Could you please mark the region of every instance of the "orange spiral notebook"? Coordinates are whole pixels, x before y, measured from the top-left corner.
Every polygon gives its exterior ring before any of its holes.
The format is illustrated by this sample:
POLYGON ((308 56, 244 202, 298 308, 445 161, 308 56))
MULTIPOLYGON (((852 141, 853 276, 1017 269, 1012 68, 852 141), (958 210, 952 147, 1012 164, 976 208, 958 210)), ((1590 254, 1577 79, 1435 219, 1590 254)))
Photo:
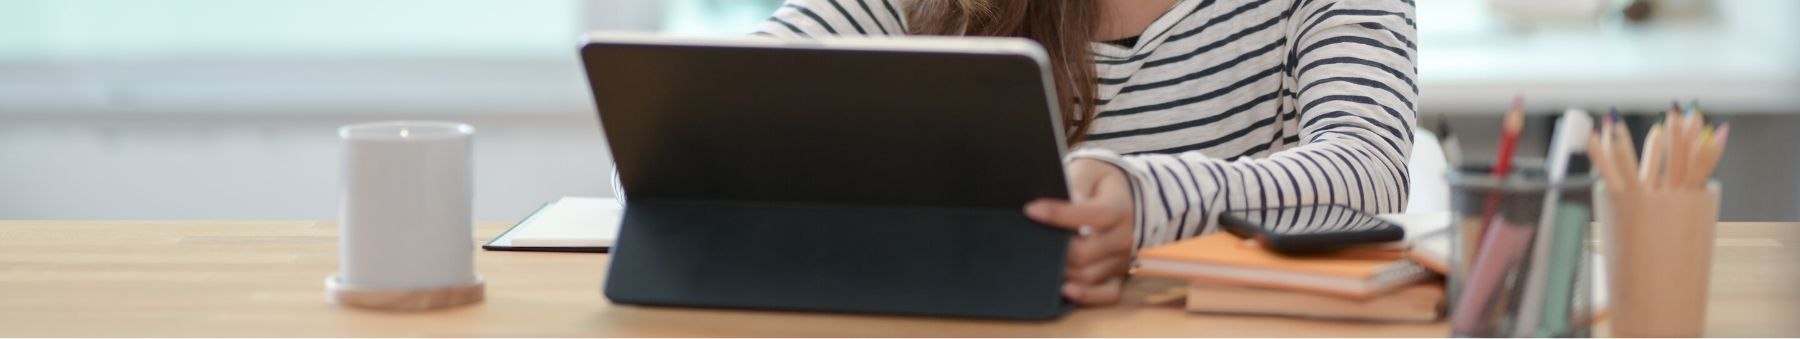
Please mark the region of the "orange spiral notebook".
POLYGON ((1433 273, 1393 251, 1354 251, 1322 256, 1290 257, 1267 251, 1250 242, 1225 232, 1220 232, 1146 250, 1139 253, 1139 266, 1135 274, 1181 279, 1212 284, 1295 290, 1354 298, 1370 298, 1432 277, 1433 273))

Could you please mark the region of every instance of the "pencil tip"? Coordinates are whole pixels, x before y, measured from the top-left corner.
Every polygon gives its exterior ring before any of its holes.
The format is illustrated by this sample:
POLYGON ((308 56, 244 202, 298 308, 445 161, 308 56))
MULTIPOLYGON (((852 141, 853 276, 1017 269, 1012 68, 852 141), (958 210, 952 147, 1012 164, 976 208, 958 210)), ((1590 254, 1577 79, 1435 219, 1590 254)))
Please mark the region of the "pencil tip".
POLYGON ((1509 112, 1508 112, 1504 118, 1503 125, 1503 130, 1508 133, 1518 133, 1523 129, 1524 121, 1523 112, 1519 110, 1514 110, 1509 112))

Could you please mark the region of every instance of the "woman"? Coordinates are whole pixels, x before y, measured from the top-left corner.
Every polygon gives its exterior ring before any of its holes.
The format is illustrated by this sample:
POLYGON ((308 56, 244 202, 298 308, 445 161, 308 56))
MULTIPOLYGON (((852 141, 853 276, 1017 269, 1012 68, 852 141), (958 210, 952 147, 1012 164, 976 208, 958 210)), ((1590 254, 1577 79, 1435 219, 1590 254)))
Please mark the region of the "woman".
POLYGON ((1410 0, 790 0, 755 33, 782 38, 903 34, 1013 36, 1034 39, 1048 50, 1068 135, 1078 148, 1067 161, 1072 201, 1037 200, 1024 207, 1027 215, 1043 223, 1079 231, 1071 246, 1063 295, 1083 305, 1102 305, 1117 302, 1135 250, 1216 231, 1216 215, 1228 210, 1339 203, 1376 213, 1397 212, 1404 206, 1409 182, 1405 168, 1415 116, 1416 29, 1410 0))

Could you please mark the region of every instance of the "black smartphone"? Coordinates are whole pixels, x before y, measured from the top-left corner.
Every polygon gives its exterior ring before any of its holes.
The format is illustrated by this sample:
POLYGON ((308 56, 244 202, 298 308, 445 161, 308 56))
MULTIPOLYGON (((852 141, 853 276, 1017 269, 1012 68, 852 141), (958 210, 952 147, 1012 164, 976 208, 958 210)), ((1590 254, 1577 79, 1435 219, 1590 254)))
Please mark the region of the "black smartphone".
POLYGON ((1221 226, 1228 232, 1247 239, 1254 239, 1264 247, 1278 253, 1299 255, 1325 253, 1363 245, 1403 240, 1404 228, 1353 208, 1340 205, 1316 205, 1270 209, 1229 211, 1220 216, 1221 226))

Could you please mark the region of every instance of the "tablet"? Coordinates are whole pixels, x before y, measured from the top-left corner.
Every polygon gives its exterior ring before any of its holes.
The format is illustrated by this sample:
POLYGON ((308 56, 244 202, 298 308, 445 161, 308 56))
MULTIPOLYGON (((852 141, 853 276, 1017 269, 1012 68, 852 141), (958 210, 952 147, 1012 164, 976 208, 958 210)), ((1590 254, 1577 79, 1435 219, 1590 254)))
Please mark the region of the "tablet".
POLYGON ((1067 198, 1062 163, 1065 145, 1045 52, 1030 40, 1002 38, 844 38, 792 41, 765 38, 701 39, 643 35, 590 35, 580 53, 602 125, 628 201, 603 291, 614 302, 630 304, 1049 320, 1067 308, 1059 293, 1070 234, 1026 219, 1022 205, 1037 198, 1067 198))

